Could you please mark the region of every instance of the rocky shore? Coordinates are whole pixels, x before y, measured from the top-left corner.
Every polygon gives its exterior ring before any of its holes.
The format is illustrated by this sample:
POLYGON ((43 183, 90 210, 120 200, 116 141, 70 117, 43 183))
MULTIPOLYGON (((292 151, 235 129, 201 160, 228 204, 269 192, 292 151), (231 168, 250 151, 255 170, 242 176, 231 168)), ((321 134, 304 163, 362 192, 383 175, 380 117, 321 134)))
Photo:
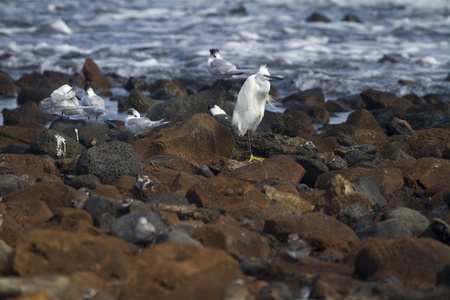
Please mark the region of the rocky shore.
POLYGON ((56 72, 25 74, 16 83, 6 74, 0 72, 0 95, 17 94, 18 109, 3 109, 4 125, 0 127, 0 273, 0 299, 234 299, 269 299, 444 299, 450 294, 450 161, 450 105, 437 94, 399 96, 371 89, 348 97, 325 102, 321 89, 302 91, 277 100, 287 108, 284 113, 267 112, 252 140, 254 154, 266 160, 250 163, 246 137, 237 137, 231 129, 218 123, 209 113, 208 104, 217 104, 231 116, 241 81, 228 81, 209 87, 200 87, 186 79, 162 80, 148 84, 136 78, 126 79, 103 75, 95 62, 87 58, 81 74, 69 75, 56 72), (102 121, 59 119, 41 112, 37 104, 64 83, 82 87, 86 81, 94 83, 100 94, 117 98, 119 111, 133 107, 154 120, 165 119, 172 122, 142 136, 135 136, 125 130, 123 121, 102 121), (288 237, 294 232, 310 246, 309 255, 294 259, 286 248, 288 237), (351 112, 344 123, 328 126, 331 115, 341 112, 351 112), (138 175, 148 175, 152 188, 139 189, 136 184, 138 175), (151 225, 150 234, 144 239, 137 228, 143 218, 151 225), (113 96, 109 88, 123 86, 130 92, 128 97, 113 96), (319 132, 312 125, 323 124, 319 132))

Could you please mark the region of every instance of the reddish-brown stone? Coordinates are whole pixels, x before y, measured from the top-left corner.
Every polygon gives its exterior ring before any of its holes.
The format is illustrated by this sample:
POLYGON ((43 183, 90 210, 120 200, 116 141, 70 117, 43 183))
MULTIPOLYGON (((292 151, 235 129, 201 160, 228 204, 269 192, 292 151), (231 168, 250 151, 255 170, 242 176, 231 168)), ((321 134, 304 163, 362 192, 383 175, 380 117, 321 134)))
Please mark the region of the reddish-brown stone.
POLYGON ((450 131, 445 129, 435 128, 436 129, 431 129, 419 131, 413 134, 409 140, 409 150, 406 152, 416 158, 427 157, 446 158, 446 159, 450 158, 450 152, 448 146, 450 143, 450 131))
POLYGON ((44 170, 42 160, 37 156, 29 154, 0 154, 0 160, 5 162, 14 169, 16 175, 20 176, 26 174, 35 178, 40 177, 44 175, 44 170))
POLYGON ((102 89, 109 88, 109 85, 107 80, 102 75, 98 66, 92 59, 89 58, 85 60, 82 71, 85 77, 86 82, 90 82, 93 83, 96 89, 102 89))

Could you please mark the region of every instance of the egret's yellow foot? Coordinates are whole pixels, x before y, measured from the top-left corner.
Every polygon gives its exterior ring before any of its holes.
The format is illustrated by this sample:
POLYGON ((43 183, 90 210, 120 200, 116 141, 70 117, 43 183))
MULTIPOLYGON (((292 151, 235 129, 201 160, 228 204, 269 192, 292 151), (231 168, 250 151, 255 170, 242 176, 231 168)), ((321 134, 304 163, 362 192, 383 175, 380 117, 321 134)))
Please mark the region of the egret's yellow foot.
POLYGON ((249 162, 253 161, 254 160, 262 162, 264 159, 265 158, 256 157, 252 155, 251 156, 249 160, 249 162))

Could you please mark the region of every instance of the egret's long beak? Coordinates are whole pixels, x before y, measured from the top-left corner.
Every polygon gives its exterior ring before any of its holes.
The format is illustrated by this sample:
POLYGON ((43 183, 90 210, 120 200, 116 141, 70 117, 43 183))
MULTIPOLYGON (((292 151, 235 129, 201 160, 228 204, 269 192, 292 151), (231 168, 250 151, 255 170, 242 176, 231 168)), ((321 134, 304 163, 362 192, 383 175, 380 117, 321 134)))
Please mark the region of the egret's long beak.
POLYGON ((268 78, 270 80, 285 80, 283 79, 285 78, 276 76, 270 75, 269 75, 268 78))

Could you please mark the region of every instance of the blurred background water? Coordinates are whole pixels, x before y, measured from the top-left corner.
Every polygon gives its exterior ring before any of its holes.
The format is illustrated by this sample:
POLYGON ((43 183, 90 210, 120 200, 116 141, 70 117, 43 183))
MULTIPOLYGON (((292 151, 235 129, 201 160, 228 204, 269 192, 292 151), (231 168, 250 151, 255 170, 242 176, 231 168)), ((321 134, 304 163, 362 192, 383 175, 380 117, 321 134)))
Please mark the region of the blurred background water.
MULTIPOLYGON (((140 77, 148 83, 161 78, 189 77, 202 84, 211 84, 216 80, 210 76, 205 67, 210 47, 219 48, 222 56, 241 68, 257 69, 260 64, 267 64, 271 73, 283 76, 286 80, 275 83, 281 97, 303 90, 319 86, 324 91, 326 100, 359 93, 369 88, 396 93, 402 95, 413 92, 420 96, 429 93, 439 93, 448 99, 450 92, 450 81, 446 80, 450 70, 450 1, 446 0, 303 0, 213 1, 199 0, 187 1, 177 0, 155 1, 131 0, 87 1, 51 0, 31 1, 3 0, 0 11, 0 70, 7 73, 17 80, 26 72, 50 70, 72 74, 81 71, 85 58, 92 58, 104 73, 112 73, 124 77, 140 77), (319 12, 331 19, 331 23, 315 23, 305 21, 313 12, 319 12), (348 14, 357 16, 363 23, 349 22, 341 20, 348 14), (414 85, 400 85, 399 79, 413 81, 414 85)), ((123 119, 124 115, 117 112, 117 103, 107 100, 109 119, 123 119)), ((13 108, 17 106, 14 98, 1 98, 0 107, 13 108)), ((128 94, 124 89, 114 89, 115 94, 128 94)))

